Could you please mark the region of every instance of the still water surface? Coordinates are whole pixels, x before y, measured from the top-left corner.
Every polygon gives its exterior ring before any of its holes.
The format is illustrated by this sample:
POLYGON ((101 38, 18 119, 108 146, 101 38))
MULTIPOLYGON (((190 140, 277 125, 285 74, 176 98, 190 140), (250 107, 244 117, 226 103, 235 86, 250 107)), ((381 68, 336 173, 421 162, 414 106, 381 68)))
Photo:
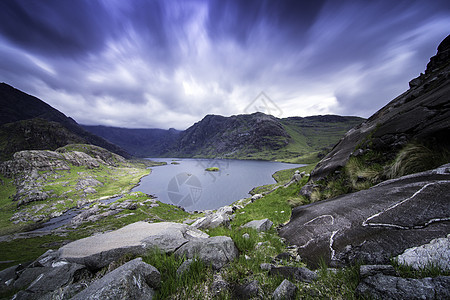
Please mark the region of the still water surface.
POLYGON ((237 200, 251 196, 247 193, 254 187, 276 182, 272 177, 273 173, 280 170, 299 167, 305 165, 265 161, 243 160, 197 159, 150 158, 150 160, 167 162, 166 166, 152 167, 152 173, 142 179, 140 185, 134 188, 133 191, 139 191, 156 196, 161 202, 183 206, 187 211, 214 209, 230 204, 237 200), (210 167, 219 167, 219 172, 209 172, 204 170, 210 167))

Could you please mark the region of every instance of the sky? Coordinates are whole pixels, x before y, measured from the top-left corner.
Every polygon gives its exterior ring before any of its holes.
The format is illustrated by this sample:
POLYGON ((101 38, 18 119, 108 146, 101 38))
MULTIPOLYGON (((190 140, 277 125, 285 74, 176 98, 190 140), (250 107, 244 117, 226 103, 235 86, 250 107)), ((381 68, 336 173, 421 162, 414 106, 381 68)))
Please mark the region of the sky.
POLYGON ((0 0, 0 80, 41 99, 81 124, 139 128, 185 129, 208 114, 231 115, 260 111, 280 117, 334 114, 368 117, 408 88, 408 82, 424 71, 431 56, 435 55, 437 46, 450 32, 450 2, 438 0, 409 1, 335 0, 324 1, 236 0, 163 0, 159 1, 143 0, 0 0))

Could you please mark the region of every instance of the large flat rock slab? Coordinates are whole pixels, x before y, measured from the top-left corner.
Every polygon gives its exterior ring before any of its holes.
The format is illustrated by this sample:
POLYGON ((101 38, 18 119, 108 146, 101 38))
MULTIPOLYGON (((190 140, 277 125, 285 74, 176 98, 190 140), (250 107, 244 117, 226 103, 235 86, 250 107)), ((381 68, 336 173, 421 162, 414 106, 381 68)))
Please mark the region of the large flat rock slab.
POLYGON ((329 200, 298 207, 293 210, 290 222, 284 227, 280 229, 280 235, 290 243, 299 246, 299 255, 311 265, 317 265, 321 257, 327 262, 337 265, 344 265, 361 260, 371 264, 384 264, 389 263, 389 259, 402 253, 405 249, 425 244, 436 238, 446 237, 450 230, 450 172, 450 163, 434 170, 415 174, 384 182, 367 190, 345 195, 329 200))
POLYGON ((81 239, 68 244, 59 249, 60 257, 72 262, 76 262, 87 266, 92 269, 99 269, 126 254, 142 255, 151 248, 156 247, 167 253, 173 252, 189 241, 196 239, 204 239, 210 236, 188 225, 169 222, 153 223, 141 222, 137 222, 126 226, 118 230, 81 239))

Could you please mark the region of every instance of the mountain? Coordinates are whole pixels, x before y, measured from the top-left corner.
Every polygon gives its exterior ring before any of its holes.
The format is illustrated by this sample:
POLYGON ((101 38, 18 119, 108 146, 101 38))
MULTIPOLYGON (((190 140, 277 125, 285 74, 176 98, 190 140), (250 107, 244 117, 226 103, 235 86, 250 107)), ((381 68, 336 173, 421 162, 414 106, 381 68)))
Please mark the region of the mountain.
POLYGON ((96 126, 80 125, 86 130, 94 134, 102 137, 110 142, 120 146, 133 156, 140 157, 159 157, 168 151, 170 147, 176 140, 181 132, 181 131, 172 128, 168 130, 160 129, 133 129, 113 127, 103 126, 96 126))
MULTIPOLYGON (((418 155, 420 151, 430 153, 428 168, 436 167, 440 160, 436 158, 447 155, 450 147, 450 36, 446 37, 438 47, 438 53, 431 58, 424 73, 409 82, 410 89, 399 96, 378 111, 367 120, 346 133, 343 138, 317 166, 311 175, 313 180, 318 180, 326 177, 345 167, 349 161, 351 157, 359 157, 366 164, 378 164, 385 166, 400 158, 401 150, 411 149, 410 154, 403 152, 405 156, 411 159, 418 155)), ((410 165, 419 166, 419 161, 410 165)))
POLYGON ((0 159, 5 160, 11 158, 14 152, 22 150, 41 150, 45 149, 52 150, 66 145, 69 143, 80 143, 96 145, 109 150, 124 157, 131 157, 126 151, 115 145, 85 130, 73 120, 36 97, 27 94, 5 83, 0 83, 0 159))
MULTIPOLYGON (((367 120, 346 133, 327 156, 321 160, 311 174, 309 182, 301 188, 299 198, 308 205, 299 206, 292 210, 290 221, 278 231, 280 236, 286 239, 289 244, 298 246, 298 253, 307 264, 318 265, 324 262, 328 265, 335 266, 349 265, 361 262, 372 265, 386 265, 398 260, 394 258, 402 253, 404 259, 397 262, 407 265, 406 259, 420 262, 420 268, 426 269, 439 260, 439 254, 428 252, 431 248, 444 249, 449 246, 435 246, 439 240, 448 245, 450 206, 450 138, 450 36, 447 36, 438 47, 438 53, 431 58, 424 73, 409 82, 409 89, 382 108, 367 120)), ((383 280, 382 286, 388 282, 395 282, 395 276, 383 280)), ((383 286, 378 290, 386 294, 383 286)), ((411 290, 420 289, 407 287, 411 290)))
POLYGON ((217 157, 249 159, 267 159, 271 160, 280 159, 286 160, 300 157, 304 160, 311 159, 321 151, 330 147, 338 141, 346 131, 357 124, 361 123, 364 119, 357 117, 345 117, 332 115, 305 117, 294 117, 281 119, 258 112, 252 114, 227 117, 215 115, 208 115, 181 133, 177 141, 167 155, 175 157, 217 157))

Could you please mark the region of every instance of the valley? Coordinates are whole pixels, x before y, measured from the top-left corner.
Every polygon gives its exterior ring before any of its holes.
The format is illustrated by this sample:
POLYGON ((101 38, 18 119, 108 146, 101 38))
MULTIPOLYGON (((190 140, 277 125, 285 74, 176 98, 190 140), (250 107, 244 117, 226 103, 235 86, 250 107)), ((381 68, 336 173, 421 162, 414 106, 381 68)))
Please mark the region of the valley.
MULTIPOLYGON (((249 298, 332 299, 444 299, 450 297, 450 226, 449 219, 450 145, 447 137, 450 129, 450 35, 441 42, 423 73, 409 82, 409 89, 367 119, 329 115, 322 116, 279 118, 261 113, 231 116, 208 115, 184 131, 152 129, 128 129, 82 126, 42 101, 4 84, 0 88, 0 116, 6 116, 1 124, 0 203, 0 299, 33 299, 151 298, 160 299, 245 299, 249 298), (253 188, 250 195, 207 209, 188 211, 178 204, 193 200, 183 197, 186 190, 193 195, 198 191, 194 176, 227 176, 225 165, 200 165, 195 172, 186 170, 157 185, 173 185, 174 206, 154 197, 152 190, 138 191, 134 188, 144 181, 156 168, 181 169, 187 161, 199 161, 206 158, 225 163, 227 159, 272 160, 307 164, 278 171, 271 175, 277 182, 253 188), (47 221, 75 209, 79 213, 58 229, 36 230, 47 221), (161 162, 135 158, 148 155, 177 157, 161 162), (214 172, 205 171, 209 167, 217 167, 214 172)), ((241 170, 228 176, 254 176, 241 170)), ((224 190, 234 190, 233 184, 227 184, 224 190)))

